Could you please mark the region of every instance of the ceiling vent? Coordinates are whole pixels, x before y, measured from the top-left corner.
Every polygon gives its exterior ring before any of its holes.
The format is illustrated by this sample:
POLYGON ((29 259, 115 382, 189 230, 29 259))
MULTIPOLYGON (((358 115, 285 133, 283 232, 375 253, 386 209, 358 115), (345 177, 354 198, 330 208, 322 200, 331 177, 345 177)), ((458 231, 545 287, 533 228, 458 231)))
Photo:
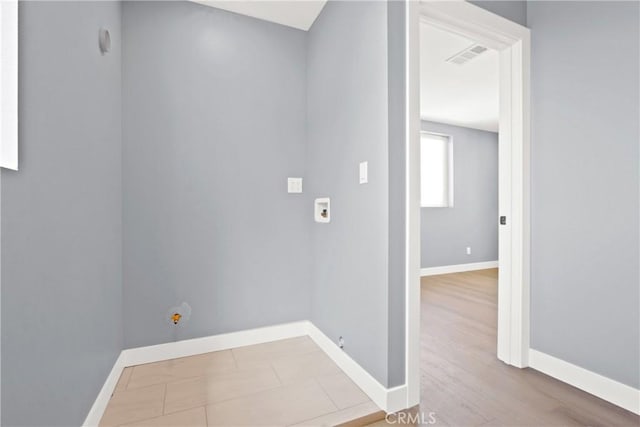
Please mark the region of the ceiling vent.
POLYGON ((478 44, 475 44, 448 58, 445 62, 453 63, 458 65, 462 65, 470 61, 488 50, 489 49, 478 44))

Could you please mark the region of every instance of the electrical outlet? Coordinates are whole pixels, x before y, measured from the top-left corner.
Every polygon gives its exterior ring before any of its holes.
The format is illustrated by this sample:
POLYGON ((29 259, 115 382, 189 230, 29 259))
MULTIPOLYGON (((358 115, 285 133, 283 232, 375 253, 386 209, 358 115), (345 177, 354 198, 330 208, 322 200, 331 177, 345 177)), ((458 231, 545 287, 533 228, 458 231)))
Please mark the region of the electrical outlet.
POLYGON ((467 247, 466 249, 466 253, 467 255, 471 255, 471 247, 467 247))

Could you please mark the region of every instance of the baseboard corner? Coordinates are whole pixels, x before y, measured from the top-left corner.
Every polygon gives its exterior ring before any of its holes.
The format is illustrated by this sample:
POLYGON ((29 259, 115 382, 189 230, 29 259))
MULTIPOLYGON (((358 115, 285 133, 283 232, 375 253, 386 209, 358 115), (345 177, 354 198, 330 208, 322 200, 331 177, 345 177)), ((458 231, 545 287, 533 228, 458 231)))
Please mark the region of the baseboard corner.
POLYGON ((120 354, 100 391, 83 424, 86 427, 93 427, 98 425, 101 419, 125 367, 189 356, 227 349, 308 335, 346 374, 355 383, 360 387, 379 408, 388 413, 396 412, 406 408, 407 386, 403 385, 396 387, 386 388, 334 343, 318 328, 309 320, 300 321, 205 337, 123 350, 120 354))
POLYGON ((400 386, 389 388, 385 387, 363 368, 335 343, 331 340, 317 327, 312 322, 308 322, 308 334, 314 341, 346 374, 359 387, 364 391, 375 404, 387 413, 395 412, 406 408, 407 390, 406 384, 400 386))

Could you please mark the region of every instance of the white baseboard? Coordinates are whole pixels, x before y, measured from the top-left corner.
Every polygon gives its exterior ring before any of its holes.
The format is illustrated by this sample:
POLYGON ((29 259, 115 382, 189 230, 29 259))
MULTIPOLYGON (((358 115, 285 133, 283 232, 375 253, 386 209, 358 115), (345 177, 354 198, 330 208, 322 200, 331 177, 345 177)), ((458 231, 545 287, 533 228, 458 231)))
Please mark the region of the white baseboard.
POLYGON ((383 386, 308 320, 290 323, 194 339, 123 350, 106 380, 82 426, 98 426, 112 394, 125 367, 206 353, 307 335, 311 337, 326 354, 367 394, 374 403, 387 412, 394 412, 406 408, 406 385, 388 389, 383 386))
POLYGON ((489 261, 485 262, 479 262, 473 263, 452 265, 442 266, 423 268, 421 270, 421 277, 435 275, 455 273, 462 272, 479 270, 495 268, 498 268, 498 261, 489 261))
POLYGON ((529 353, 529 365, 530 367, 600 398, 632 412, 640 415, 640 390, 634 388, 562 360, 552 356, 530 348, 529 353))
POLYGON ((123 370, 126 366, 123 361, 123 356, 121 352, 99 393, 90 410, 82 426, 98 426, 123 370))
POLYGON ((125 366, 131 366, 189 356, 239 347, 307 335, 307 320, 289 323, 217 335, 156 345, 122 350, 122 355, 125 366))
POLYGON ((98 426, 108 403, 120 377, 125 367, 155 362, 244 346, 258 344, 277 340, 308 335, 308 320, 290 323, 194 339, 185 340, 157 345, 128 349, 123 350, 114 365, 85 420, 82 426, 98 426))
POLYGON ((381 384, 336 344, 331 340, 318 328, 310 322, 308 322, 308 328, 309 335, 324 352, 348 375, 350 379, 360 387, 378 407, 388 413, 395 412, 407 408, 406 404, 407 390, 406 385, 390 388, 386 388, 381 384))

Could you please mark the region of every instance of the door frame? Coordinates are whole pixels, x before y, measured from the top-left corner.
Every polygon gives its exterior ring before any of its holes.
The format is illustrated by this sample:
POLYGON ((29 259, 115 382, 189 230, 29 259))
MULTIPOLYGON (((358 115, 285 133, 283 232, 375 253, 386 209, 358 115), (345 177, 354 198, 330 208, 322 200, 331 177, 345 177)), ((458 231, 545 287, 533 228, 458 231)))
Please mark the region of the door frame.
POLYGON ((18 0, 0 0, 0 104, 0 167, 18 171, 18 0))
POLYGON ((407 82, 406 89, 407 110, 406 173, 406 335, 405 362, 408 408, 420 403, 420 173, 419 169, 420 101, 420 21, 473 39, 488 47, 499 51, 500 63, 499 199, 499 216, 506 216, 507 225, 499 225, 499 261, 497 357, 507 364, 522 368, 528 366, 530 327, 529 311, 530 258, 530 29, 462 0, 445 1, 409 0, 406 9, 407 82))

